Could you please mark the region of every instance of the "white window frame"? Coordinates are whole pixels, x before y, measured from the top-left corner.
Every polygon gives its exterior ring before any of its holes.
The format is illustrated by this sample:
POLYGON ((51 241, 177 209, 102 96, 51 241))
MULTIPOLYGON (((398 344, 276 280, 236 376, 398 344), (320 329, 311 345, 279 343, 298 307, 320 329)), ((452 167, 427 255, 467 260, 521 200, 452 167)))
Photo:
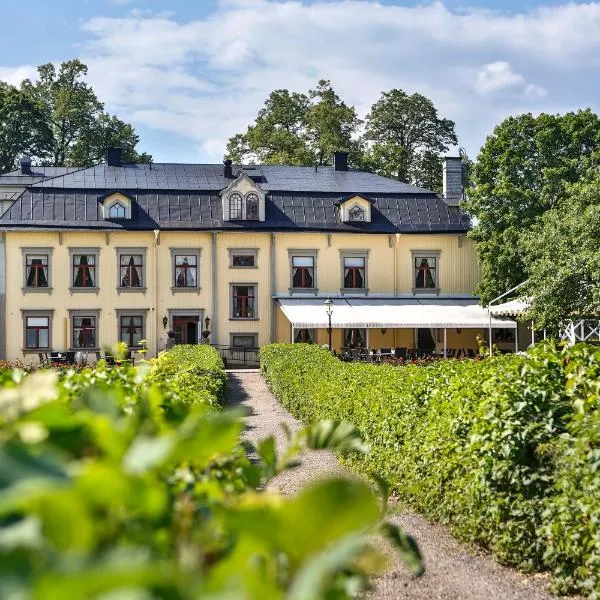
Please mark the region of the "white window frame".
POLYGON ((340 264, 341 278, 340 291, 342 295, 351 295, 353 294, 368 295, 369 290, 368 286, 369 270, 368 260, 370 251, 367 249, 363 250, 359 249, 358 250, 352 249, 342 249, 340 252, 340 264), (364 288, 345 288, 345 278, 344 274, 345 266, 345 258, 364 258, 364 288))
POLYGON ((147 248, 143 247, 120 247, 116 248, 117 292, 119 293, 146 293, 147 287, 147 282, 146 278, 147 274, 147 248), (121 286, 121 255, 141 255, 142 257, 141 281, 142 285, 139 287, 125 287, 121 286))
POLYGON ((52 291, 52 261, 53 248, 47 247, 22 247, 21 250, 22 254, 23 274, 23 282, 22 289, 23 293, 46 293, 50 294, 52 291), (45 287, 28 287, 27 284, 28 275, 27 266, 27 255, 32 255, 47 256, 48 263, 47 270, 47 279, 48 285, 45 287))
POLYGON ((440 294, 440 289, 439 277, 441 250, 411 250, 411 267, 412 289, 413 295, 424 294, 440 294), (417 271, 416 266, 416 260, 423 259, 435 259, 435 288, 416 288, 416 282, 417 271))
POLYGON ((229 268, 236 269, 254 269, 258 268, 258 254, 259 250, 256 248, 228 248, 229 258, 229 268), (242 266, 234 265, 233 262, 234 257, 239 255, 248 256, 254 256, 254 266, 242 266))

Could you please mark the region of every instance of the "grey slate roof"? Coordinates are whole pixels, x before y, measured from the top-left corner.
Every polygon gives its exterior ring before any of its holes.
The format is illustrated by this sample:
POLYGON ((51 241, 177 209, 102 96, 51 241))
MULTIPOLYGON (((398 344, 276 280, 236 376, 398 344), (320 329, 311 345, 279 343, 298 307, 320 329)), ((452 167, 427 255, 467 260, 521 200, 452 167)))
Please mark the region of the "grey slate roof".
POLYGON ((32 175, 22 175, 19 170, 11 171, 0 176, 0 187, 3 185, 30 185, 45 179, 56 177, 82 170, 82 167, 64 167, 42 166, 32 166, 32 175))
POLYGON ((420 232, 463 232, 469 230, 469 218, 457 206, 449 206, 433 192, 373 174, 355 170, 337 171, 330 167, 273 166, 269 165, 234 167, 234 176, 243 169, 266 193, 266 222, 246 221, 223 221, 220 192, 233 181, 224 177, 222 165, 156 163, 151 165, 141 164, 124 164, 120 167, 102 165, 86 168, 33 167, 36 177, 30 178, 11 173, 0 177, 0 187, 14 179, 22 184, 28 179, 27 188, 0 218, 0 230, 27 228, 54 229, 79 228, 83 229, 126 230, 178 229, 183 230, 247 230, 280 231, 284 230, 345 231, 373 233, 420 232), (352 194, 361 194, 373 202, 371 223, 340 223, 336 203, 352 194), (132 220, 103 220, 101 210, 100 198, 115 191, 121 191, 132 198, 132 220))
POLYGON ((178 229, 183 230, 252 230, 275 231, 289 230, 340 231, 369 233, 424 232, 463 232, 469 230, 469 220, 458 207, 447 206, 439 197, 432 193, 396 194, 368 194, 373 203, 371 223, 342 224, 336 216, 335 202, 340 198, 339 194, 323 192, 271 192, 266 197, 266 222, 222 221, 222 202, 218 192, 136 191, 128 191, 135 200, 131 220, 101 220, 99 197, 112 190, 100 189, 83 191, 39 188, 34 186, 24 192, 0 219, 0 229, 29 227, 40 228, 76 228, 126 230, 178 229))
MULTIPOLYGON (((219 191, 227 187, 232 181, 223 177, 223 166, 214 164, 195 164, 155 163, 151 165, 145 164, 124 164, 120 167, 99 165, 42 181, 33 185, 36 187, 87 190, 93 189, 152 190, 174 190, 219 191)), ((339 194, 364 193, 390 193, 431 194, 432 192, 378 175, 356 170, 336 171, 331 167, 311 167, 262 165, 245 167, 242 169, 266 191, 297 192, 329 192, 339 194)), ((234 175, 238 174, 243 167, 234 167, 234 175)))

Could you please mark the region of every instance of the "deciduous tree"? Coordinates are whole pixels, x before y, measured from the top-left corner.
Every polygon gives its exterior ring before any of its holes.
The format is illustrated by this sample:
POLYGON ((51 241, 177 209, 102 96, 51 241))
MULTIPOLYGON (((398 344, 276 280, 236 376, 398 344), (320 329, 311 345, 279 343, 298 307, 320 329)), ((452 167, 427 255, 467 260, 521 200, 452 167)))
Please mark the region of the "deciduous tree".
POLYGON ((495 128, 482 148, 473 171, 472 183, 465 206, 476 219, 476 225, 471 234, 475 241, 482 267, 482 278, 478 290, 484 303, 528 278, 537 255, 529 253, 524 242, 544 214, 554 208, 562 210, 569 186, 583 179, 598 156, 600 140, 600 119, 590 109, 562 115, 542 114, 536 117, 528 114, 508 118, 495 128))
POLYGON ((400 89, 395 89, 382 93, 381 97, 372 107, 366 118, 366 127, 364 137, 368 147, 366 157, 367 162, 376 173, 439 191, 442 186, 442 155, 448 151, 450 146, 458 143, 454 122, 448 119, 440 118, 436 108, 431 100, 418 93, 410 95, 400 89))

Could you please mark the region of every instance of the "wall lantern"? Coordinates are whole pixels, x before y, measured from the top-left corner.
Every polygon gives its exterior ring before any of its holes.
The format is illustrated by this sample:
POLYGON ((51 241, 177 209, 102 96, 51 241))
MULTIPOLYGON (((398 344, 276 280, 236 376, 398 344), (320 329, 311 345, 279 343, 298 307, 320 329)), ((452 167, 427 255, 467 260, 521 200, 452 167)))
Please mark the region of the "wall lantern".
POLYGON ((462 332, 462 328, 456 328, 456 330, 457 334, 461 334, 462 332))
POLYGON ((168 324, 168 317, 166 316, 164 316, 162 320, 164 330, 166 328, 168 324))
POLYGON ((387 333, 387 328, 381 328, 380 330, 383 336, 384 334, 385 336, 386 331, 387 333))
POLYGON ((205 325, 205 329, 208 330, 209 328, 210 322, 210 318, 208 316, 204 319, 205 325))

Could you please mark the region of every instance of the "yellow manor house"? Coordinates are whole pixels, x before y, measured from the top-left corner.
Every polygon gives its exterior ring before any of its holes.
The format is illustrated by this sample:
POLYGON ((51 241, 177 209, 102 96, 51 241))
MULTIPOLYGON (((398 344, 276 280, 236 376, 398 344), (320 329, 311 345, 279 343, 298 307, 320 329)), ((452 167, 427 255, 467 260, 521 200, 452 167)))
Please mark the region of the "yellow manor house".
MULTIPOLYGON (((347 153, 336 152, 332 167, 248 166, 201 164, 130 164, 122 162, 120 149, 109 149, 106 163, 88 168, 36 167, 23 158, 19 170, 0 176, 0 358, 12 360, 44 360, 54 353, 80 353, 84 360, 96 360, 104 347, 123 340, 132 350, 145 338, 150 357, 166 347, 169 336, 177 343, 210 343, 226 349, 255 349, 272 341, 328 343, 330 325, 333 348, 393 349, 402 356, 412 349, 450 354, 477 349, 477 336, 488 338, 488 315, 474 294, 479 275, 476 253, 467 233, 471 223, 458 205, 462 195, 460 158, 444 160, 444 195, 347 167, 347 153)), ((515 347, 517 331, 514 321, 493 318, 494 341, 515 347)))

